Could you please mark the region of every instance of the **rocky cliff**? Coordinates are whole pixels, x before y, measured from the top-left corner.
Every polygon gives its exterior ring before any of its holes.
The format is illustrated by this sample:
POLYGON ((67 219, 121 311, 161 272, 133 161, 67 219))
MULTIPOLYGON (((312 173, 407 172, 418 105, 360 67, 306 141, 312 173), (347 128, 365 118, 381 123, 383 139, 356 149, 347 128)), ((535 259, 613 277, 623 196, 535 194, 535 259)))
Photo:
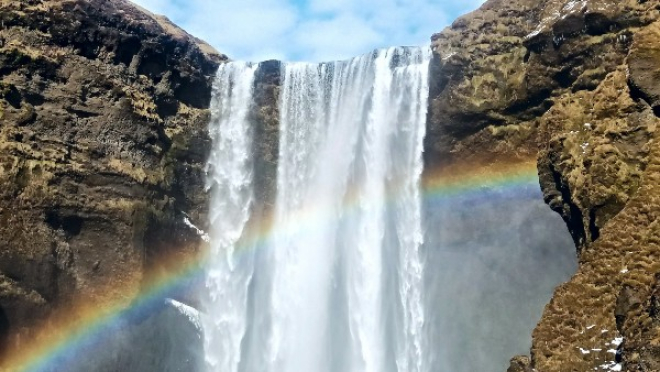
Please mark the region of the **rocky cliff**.
POLYGON ((513 360, 508 371, 580 371, 603 370, 656 371, 660 369, 660 314, 658 303, 660 288, 660 242, 657 218, 660 213, 660 149, 657 144, 660 101, 660 18, 658 1, 616 0, 490 0, 477 11, 458 19, 447 29, 433 37, 434 56, 426 160, 427 166, 447 168, 457 163, 476 162, 486 165, 537 157, 540 180, 546 203, 563 217, 573 237, 580 263, 578 271, 569 282, 559 287, 534 332, 531 358, 519 357, 513 360))
POLYGON ((184 217, 203 227, 207 205, 203 174, 210 142, 207 133, 212 76, 225 57, 170 23, 166 18, 154 16, 124 0, 4 0, 0 1, 0 229, 0 335, 14 347, 29 341, 36 323, 46 321, 53 309, 69 307, 73 300, 103 303, 128 303, 134 299, 149 274, 162 270, 162 258, 174 254, 188 255, 199 250, 201 242, 195 230, 184 224, 184 217))
MULTIPOLYGON (((202 244, 195 230, 183 223, 186 217, 202 227, 206 219, 203 169, 210 143, 206 133, 212 74, 226 58, 165 20, 122 0, 0 0, 0 245, 0 333, 3 341, 19 347, 30 338, 37 321, 47 321, 52 309, 65 308, 75 300, 130 303, 150 274, 163 270, 161 257, 194 253, 202 244)), ((425 157, 427 169, 445 169, 472 164, 486 166, 536 158, 545 201, 564 218, 575 243, 581 266, 572 280, 557 289, 534 333, 531 357, 514 358, 510 371, 660 370, 660 229, 656 221, 660 210, 660 150, 656 143, 660 98, 660 0, 490 0, 479 10, 461 18, 432 38, 434 51, 425 157)), ((253 120, 258 124, 257 149, 265 185, 273 185, 277 128, 275 104, 279 82, 277 63, 263 64, 253 120)), ((272 198, 272 186, 257 191, 267 205, 272 198)))

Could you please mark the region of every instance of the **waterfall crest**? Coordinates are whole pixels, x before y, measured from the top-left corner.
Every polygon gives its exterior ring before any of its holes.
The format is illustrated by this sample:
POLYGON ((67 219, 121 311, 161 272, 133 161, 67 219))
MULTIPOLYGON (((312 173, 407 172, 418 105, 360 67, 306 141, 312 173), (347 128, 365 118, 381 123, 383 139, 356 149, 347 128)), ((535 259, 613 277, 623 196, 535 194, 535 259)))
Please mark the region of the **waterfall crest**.
POLYGON ((209 162, 214 188, 211 216, 212 259, 209 263, 207 283, 210 298, 205 324, 207 365, 211 371, 244 372, 262 371, 271 372, 416 372, 427 371, 424 329, 421 203, 419 186, 422 169, 422 153, 428 95, 429 49, 400 47, 376 51, 347 61, 318 64, 290 63, 283 65, 279 107, 280 123, 277 192, 270 231, 263 231, 250 249, 237 249, 246 226, 253 197, 252 188, 251 129, 247 114, 253 101, 255 66, 234 62, 220 67, 214 92, 212 130, 214 150, 209 162))

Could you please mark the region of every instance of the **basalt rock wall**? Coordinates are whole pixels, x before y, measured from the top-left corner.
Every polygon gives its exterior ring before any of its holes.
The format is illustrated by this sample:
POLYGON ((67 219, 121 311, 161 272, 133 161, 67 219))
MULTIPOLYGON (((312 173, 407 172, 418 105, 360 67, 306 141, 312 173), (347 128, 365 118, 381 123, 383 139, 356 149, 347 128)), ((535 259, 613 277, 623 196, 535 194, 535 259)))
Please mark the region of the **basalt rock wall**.
POLYGON ((212 78, 219 64, 227 58, 170 23, 166 18, 155 16, 125 0, 1 0, 0 11, 0 335, 14 347, 30 340, 32 330, 55 309, 69 307, 74 299, 100 303, 127 304, 135 298, 148 274, 167 269, 167 262, 176 262, 176 256, 194 254, 202 243, 196 231, 183 222, 185 218, 203 228, 206 220, 207 195, 204 189, 204 168, 210 143, 207 133, 212 78))
POLYGON ((660 314, 658 310, 660 259, 660 231, 656 222, 660 211, 660 149, 657 136, 660 111, 660 2, 629 0, 516 0, 512 1, 490 0, 478 10, 455 21, 450 27, 433 37, 434 54, 426 154, 427 167, 447 167, 457 162, 497 163, 537 157, 541 185, 546 203, 563 217, 575 243, 580 266, 571 280, 557 289, 534 332, 531 358, 514 358, 509 371, 580 371, 603 370, 655 371, 660 370, 660 314))

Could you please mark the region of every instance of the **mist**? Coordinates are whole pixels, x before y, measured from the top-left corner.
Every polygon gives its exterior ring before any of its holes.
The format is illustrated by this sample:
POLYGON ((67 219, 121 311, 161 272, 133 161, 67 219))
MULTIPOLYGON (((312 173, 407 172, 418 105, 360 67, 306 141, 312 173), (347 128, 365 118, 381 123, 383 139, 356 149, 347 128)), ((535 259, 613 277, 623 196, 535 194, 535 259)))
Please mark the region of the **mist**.
POLYGON ((452 196, 424 199, 425 252, 426 256, 425 295, 427 314, 427 330, 434 371, 471 372, 505 372, 510 358, 516 355, 529 353, 532 330, 540 319, 544 307, 549 301, 556 286, 570 278, 578 267, 574 244, 562 219, 544 203, 538 184, 527 184, 501 188, 485 188, 452 196))

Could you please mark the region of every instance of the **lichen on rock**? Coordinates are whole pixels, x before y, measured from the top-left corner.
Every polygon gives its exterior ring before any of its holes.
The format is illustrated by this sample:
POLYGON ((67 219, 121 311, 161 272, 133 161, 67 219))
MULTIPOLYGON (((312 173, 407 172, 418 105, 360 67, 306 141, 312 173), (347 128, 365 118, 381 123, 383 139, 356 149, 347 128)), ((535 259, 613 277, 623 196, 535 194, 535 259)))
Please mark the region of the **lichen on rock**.
POLYGON ((490 0, 479 10, 459 19, 449 28, 434 37, 435 68, 430 105, 427 164, 443 165, 461 159, 492 162, 525 154, 537 155, 540 180, 546 202, 563 217, 575 241, 581 267, 572 279, 557 289, 534 333, 529 365, 520 359, 513 360, 509 370, 566 371, 606 370, 612 368, 626 368, 630 370, 657 370, 656 274, 660 269, 658 257, 656 215, 659 209, 657 156, 658 100, 659 13, 657 1, 561 0, 500 1, 490 0))
POLYGON ((204 167, 210 143, 207 133, 212 78, 217 68, 227 58, 159 16, 155 16, 123 0, 42 0, 0 1, 0 149, 0 275, 0 332, 3 338, 12 337, 12 343, 29 339, 39 321, 45 321, 53 309, 69 307, 74 299, 129 304, 139 292, 148 272, 158 271, 164 256, 197 252, 202 243, 196 233, 183 222, 186 215, 202 227, 205 222, 207 196, 204 190, 204 167))

